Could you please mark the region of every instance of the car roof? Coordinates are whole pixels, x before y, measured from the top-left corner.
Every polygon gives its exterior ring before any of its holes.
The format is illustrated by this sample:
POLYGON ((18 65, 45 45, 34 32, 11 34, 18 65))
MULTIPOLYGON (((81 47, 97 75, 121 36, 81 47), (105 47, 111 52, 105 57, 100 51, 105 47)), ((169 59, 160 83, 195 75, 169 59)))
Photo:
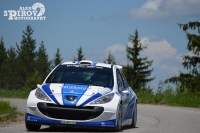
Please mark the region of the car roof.
MULTIPOLYGON (((70 64, 79 65, 84 64, 82 65, 86 64, 84 65, 89 65, 103 67, 111 68, 112 66, 112 64, 102 63, 98 62, 94 62, 90 60, 83 60, 79 61, 69 61, 61 63, 61 65, 65 65, 70 64)), ((114 65, 120 69, 122 69, 122 66, 118 65, 114 65)))

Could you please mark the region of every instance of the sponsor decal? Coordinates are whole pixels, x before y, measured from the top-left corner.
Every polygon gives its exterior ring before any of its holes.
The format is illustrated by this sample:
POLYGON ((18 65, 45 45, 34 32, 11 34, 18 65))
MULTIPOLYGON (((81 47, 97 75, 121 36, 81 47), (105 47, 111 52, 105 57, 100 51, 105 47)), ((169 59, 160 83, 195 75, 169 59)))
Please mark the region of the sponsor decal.
POLYGON ((65 66, 70 67, 75 67, 88 68, 96 68, 103 69, 103 67, 99 66, 89 65, 85 65, 73 64, 69 64, 65 66))
POLYGON ((76 93, 76 90, 70 90, 71 93, 76 93))
POLYGON ((45 12, 45 6, 41 3, 34 3, 32 6, 28 7, 19 7, 19 9, 17 10, 4 10, 4 16, 8 16, 8 20, 46 20, 46 16, 43 16, 43 15, 45 12))
POLYGON ((103 122, 102 121, 101 126, 108 127, 114 127, 114 125, 106 124, 103 122))
POLYGON ((69 85, 71 86, 67 85, 62 88, 71 89, 84 90, 85 90, 89 87, 88 86, 84 87, 86 86, 75 86, 71 85, 73 86, 69 85))
POLYGON ((30 116, 28 116, 27 121, 37 121, 37 119, 30 118, 30 116))
POLYGON ((114 125, 107 125, 104 124, 100 126, 109 127, 114 127, 114 125))
POLYGON ((109 121, 95 122, 76 122, 77 127, 78 125, 85 126, 93 126, 104 127, 111 128, 115 127, 115 120, 107 120, 109 121))

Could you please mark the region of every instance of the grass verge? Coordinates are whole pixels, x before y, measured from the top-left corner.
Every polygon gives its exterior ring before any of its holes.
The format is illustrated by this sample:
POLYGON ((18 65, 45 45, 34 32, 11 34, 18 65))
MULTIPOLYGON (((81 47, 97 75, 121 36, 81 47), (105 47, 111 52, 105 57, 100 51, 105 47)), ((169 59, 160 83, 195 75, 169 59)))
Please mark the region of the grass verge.
POLYGON ((22 91, 10 90, 0 89, 0 97, 3 98, 28 98, 28 96, 30 92, 28 91, 22 91))
POLYGON ((13 107, 11 106, 9 101, 1 101, 0 99, 0 122, 9 121, 15 121, 18 113, 17 112, 17 107, 13 107))
POLYGON ((149 91, 144 91, 146 90, 136 92, 138 98, 138 102, 140 103, 157 104, 162 104, 176 106, 193 107, 200 108, 200 95, 198 94, 193 94, 185 92, 180 93, 179 91, 169 88, 164 91, 155 93, 153 93, 149 91))

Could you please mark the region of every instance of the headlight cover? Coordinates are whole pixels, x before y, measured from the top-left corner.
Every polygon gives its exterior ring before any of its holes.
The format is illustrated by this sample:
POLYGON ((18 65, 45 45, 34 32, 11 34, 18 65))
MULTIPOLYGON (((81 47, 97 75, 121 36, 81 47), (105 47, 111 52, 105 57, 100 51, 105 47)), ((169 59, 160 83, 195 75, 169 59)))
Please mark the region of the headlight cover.
POLYGON ((47 101, 51 101, 49 97, 39 88, 37 88, 35 94, 35 96, 39 99, 47 101))
POLYGON ((90 103, 91 104, 104 104, 109 102, 113 99, 114 95, 114 93, 113 93, 106 95, 97 99, 90 103))

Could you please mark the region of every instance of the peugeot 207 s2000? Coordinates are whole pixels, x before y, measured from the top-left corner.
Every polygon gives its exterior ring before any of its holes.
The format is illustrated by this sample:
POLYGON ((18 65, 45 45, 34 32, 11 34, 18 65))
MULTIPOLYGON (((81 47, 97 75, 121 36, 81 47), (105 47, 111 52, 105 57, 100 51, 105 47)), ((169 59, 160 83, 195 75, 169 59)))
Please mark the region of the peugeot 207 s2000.
POLYGON ((35 131, 40 129, 41 125, 79 127, 111 129, 119 130, 126 125, 131 127, 135 127, 137 122, 137 97, 133 90, 129 87, 125 77, 121 71, 122 67, 118 65, 114 65, 94 62, 86 60, 83 60, 79 62, 65 62, 60 64, 53 69, 44 81, 42 85, 37 85, 37 88, 31 91, 28 98, 27 103, 27 107, 25 119, 25 124, 27 129, 31 131, 35 131))

